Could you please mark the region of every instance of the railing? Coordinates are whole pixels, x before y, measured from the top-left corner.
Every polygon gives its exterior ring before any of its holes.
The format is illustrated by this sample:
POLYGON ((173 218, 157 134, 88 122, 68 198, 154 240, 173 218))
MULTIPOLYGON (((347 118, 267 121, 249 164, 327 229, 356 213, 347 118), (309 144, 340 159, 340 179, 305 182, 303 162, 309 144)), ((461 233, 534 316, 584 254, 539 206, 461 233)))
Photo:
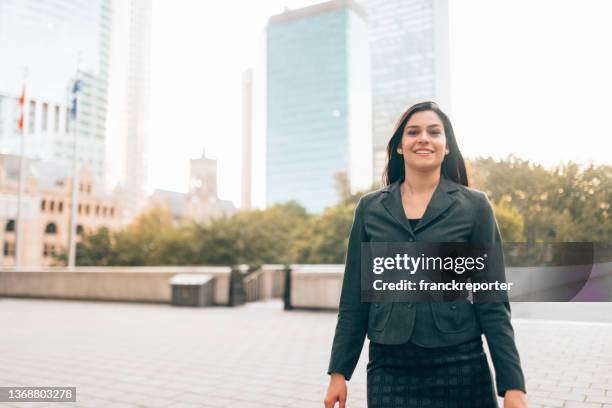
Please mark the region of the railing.
POLYGON ((244 284, 246 295, 246 302, 252 302, 276 298, 281 298, 284 292, 285 268, 283 265, 263 265, 262 267, 246 276, 244 279, 244 284))

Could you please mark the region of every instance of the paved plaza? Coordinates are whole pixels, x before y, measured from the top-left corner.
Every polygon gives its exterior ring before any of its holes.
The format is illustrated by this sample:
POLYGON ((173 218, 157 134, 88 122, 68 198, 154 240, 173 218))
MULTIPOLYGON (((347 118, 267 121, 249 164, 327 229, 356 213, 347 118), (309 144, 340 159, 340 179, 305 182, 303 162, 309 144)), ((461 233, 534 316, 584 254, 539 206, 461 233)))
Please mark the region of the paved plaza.
MULTIPOLYGON (((0 403, 0 407, 56 406, 63 407, 271 407, 321 407, 328 380, 326 371, 336 318, 336 312, 284 311, 279 301, 250 304, 238 307, 186 308, 160 304, 149 304, 0 298, 0 386, 77 386, 77 403, 0 403)), ((612 408, 612 323, 582 323, 516 318, 514 322, 518 346, 526 373, 530 408, 549 407, 612 408)), ((366 407, 367 339, 354 378, 349 383, 349 408, 366 407)))

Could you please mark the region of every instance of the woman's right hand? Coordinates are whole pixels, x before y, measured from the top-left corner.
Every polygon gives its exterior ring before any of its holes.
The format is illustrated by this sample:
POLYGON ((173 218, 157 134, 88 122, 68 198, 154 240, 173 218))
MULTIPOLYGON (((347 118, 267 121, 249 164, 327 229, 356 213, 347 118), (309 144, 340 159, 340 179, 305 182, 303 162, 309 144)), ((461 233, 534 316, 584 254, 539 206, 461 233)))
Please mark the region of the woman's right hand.
POLYGON ((334 408, 336 402, 339 402, 339 408, 345 408, 346 404, 347 394, 347 390, 346 381, 344 375, 339 373, 332 373, 330 377, 330 382, 328 387, 326 396, 324 400, 324 404, 325 408, 334 408))

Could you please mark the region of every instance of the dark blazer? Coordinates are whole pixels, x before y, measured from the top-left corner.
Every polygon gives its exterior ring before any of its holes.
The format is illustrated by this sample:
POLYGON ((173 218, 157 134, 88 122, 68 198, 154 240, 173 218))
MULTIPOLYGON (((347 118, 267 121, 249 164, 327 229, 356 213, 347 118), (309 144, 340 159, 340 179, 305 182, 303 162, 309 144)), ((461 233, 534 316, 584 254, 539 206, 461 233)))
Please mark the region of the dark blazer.
MULTIPOLYGON (((526 392, 524 378, 510 320, 511 312, 509 302, 429 302, 377 303, 361 302, 360 279, 361 242, 479 242, 484 243, 501 242, 501 237, 492 207, 485 193, 456 183, 442 175, 422 218, 413 230, 405 214, 401 199, 400 186, 401 180, 379 190, 364 195, 357 205, 349 240, 337 322, 327 374, 340 373, 350 380, 362 350, 366 334, 369 340, 384 344, 399 344, 409 341, 425 347, 449 346, 473 339, 485 334, 496 373, 496 385, 499 396, 503 396, 507 389, 519 389, 526 392)), ((504 276, 503 254, 500 250, 499 255, 490 260, 504 276)))

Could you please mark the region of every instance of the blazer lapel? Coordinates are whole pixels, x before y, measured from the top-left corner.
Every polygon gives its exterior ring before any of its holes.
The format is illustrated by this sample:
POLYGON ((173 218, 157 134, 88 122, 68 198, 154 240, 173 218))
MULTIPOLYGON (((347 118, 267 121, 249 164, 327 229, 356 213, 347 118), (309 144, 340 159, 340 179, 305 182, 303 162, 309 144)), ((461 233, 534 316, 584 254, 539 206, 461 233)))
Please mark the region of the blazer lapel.
POLYGON ((401 198, 401 194, 399 186, 403 180, 399 179, 385 188, 388 192, 382 200, 383 205, 394 219, 405 229, 409 232, 411 236, 415 235, 405 214, 401 198))
POLYGON ((424 228, 432 222, 451 206, 455 200, 451 192, 459 189, 457 184, 443 175, 441 175, 440 181, 433 194, 423 216, 413 230, 405 214, 402 202, 400 188, 400 184, 403 180, 396 181, 387 187, 388 194, 383 198, 382 203, 394 219, 412 235, 424 228))
POLYGON ((441 175, 440 181, 430 201, 422 218, 417 224, 414 231, 417 232, 425 227, 436 219, 452 205, 455 199, 451 193, 453 191, 458 190, 458 185, 443 175, 441 175))

